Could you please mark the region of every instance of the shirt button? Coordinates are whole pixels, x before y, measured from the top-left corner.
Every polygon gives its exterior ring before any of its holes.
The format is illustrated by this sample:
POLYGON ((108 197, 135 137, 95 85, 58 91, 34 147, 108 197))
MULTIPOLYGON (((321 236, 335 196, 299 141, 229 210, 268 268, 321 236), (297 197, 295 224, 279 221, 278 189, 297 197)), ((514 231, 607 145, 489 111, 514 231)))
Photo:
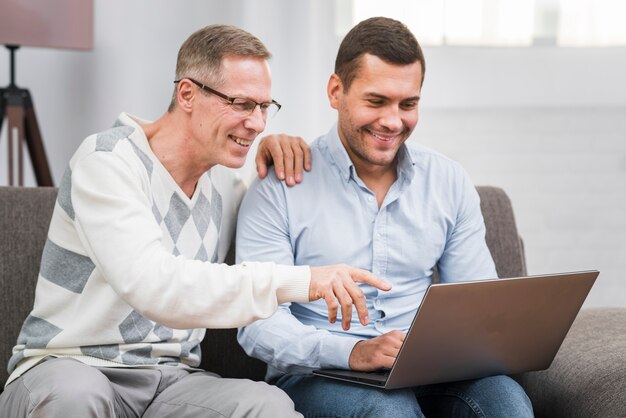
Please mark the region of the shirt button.
POLYGON ((379 239, 381 238, 381 234, 380 233, 376 233, 376 238, 379 239))
POLYGON ((373 202, 374 200, 373 196, 369 196, 368 199, 369 202, 373 202))

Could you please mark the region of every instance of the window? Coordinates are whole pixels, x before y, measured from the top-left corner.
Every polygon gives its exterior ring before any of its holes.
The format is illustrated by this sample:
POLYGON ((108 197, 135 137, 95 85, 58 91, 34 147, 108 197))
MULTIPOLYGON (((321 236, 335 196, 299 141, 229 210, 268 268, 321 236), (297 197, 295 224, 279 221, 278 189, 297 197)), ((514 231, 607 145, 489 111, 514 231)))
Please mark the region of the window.
POLYGON ((341 15, 347 12, 351 17, 349 25, 342 25, 341 36, 355 23, 372 16, 387 16, 403 21, 416 35, 422 45, 429 46, 445 45, 464 46, 514 46, 553 45, 575 47, 600 46, 626 46, 626 1, 622 0, 413 0, 352 0, 350 10, 340 10, 341 15))
POLYGON ((557 35, 558 44, 566 46, 626 46, 626 3, 622 0, 560 0, 560 17, 557 35))

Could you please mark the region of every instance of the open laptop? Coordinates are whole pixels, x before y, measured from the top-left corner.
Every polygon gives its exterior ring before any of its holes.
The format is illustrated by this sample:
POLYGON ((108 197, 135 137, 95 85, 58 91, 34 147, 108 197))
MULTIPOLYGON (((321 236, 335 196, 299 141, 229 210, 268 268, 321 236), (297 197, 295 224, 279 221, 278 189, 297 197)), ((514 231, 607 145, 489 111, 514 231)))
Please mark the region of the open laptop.
POLYGON ((321 369, 313 371, 316 375, 389 389, 464 380, 503 374, 508 375, 528 371, 548 369, 598 275, 597 270, 515 278, 434 284, 429 287, 415 316, 394 364, 391 369, 372 373, 347 370, 321 369))

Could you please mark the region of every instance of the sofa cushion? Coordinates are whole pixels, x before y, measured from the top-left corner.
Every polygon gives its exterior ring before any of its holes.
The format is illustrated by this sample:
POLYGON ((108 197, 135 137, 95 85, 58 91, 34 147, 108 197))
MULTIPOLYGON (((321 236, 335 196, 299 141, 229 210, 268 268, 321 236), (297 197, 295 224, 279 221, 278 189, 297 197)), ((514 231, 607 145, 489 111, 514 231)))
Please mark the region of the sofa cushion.
POLYGON ((587 308, 580 311, 550 368, 544 371, 526 373, 516 376, 531 399, 537 417, 626 417, 626 308, 587 308))

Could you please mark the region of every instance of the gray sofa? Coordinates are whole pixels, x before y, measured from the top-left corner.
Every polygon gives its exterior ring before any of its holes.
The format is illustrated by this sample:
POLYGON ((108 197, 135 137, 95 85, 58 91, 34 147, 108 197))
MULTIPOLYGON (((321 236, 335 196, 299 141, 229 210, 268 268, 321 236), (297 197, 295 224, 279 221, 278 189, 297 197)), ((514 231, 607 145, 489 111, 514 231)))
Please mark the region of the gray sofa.
MULTIPOLYGON (((551 367, 545 371, 525 373, 514 377, 523 385, 531 399, 537 417, 626 417, 626 309, 582 309, 551 367)), ((56 195, 56 188, 22 188, 0 187, 0 285, 2 289, 0 308, 0 363, 6 364, 24 319, 31 309, 41 253, 56 195)), ((523 247, 517 231, 510 200, 502 189, 491 187, 477 187, 481 197, 481 205, 487 228, 487 242, 495 260, 500 278, 525 275, 526 269, 523 247)), ((226 377, 244 377, 256 380, 263 379, 265 367, 260 361, 247 357, 236 342, 235 330, 210 330, 202 344, 203 359, 202 367, 226 377)), ((0 370, 0 388, 8 376, 3 366, 0 370)))

